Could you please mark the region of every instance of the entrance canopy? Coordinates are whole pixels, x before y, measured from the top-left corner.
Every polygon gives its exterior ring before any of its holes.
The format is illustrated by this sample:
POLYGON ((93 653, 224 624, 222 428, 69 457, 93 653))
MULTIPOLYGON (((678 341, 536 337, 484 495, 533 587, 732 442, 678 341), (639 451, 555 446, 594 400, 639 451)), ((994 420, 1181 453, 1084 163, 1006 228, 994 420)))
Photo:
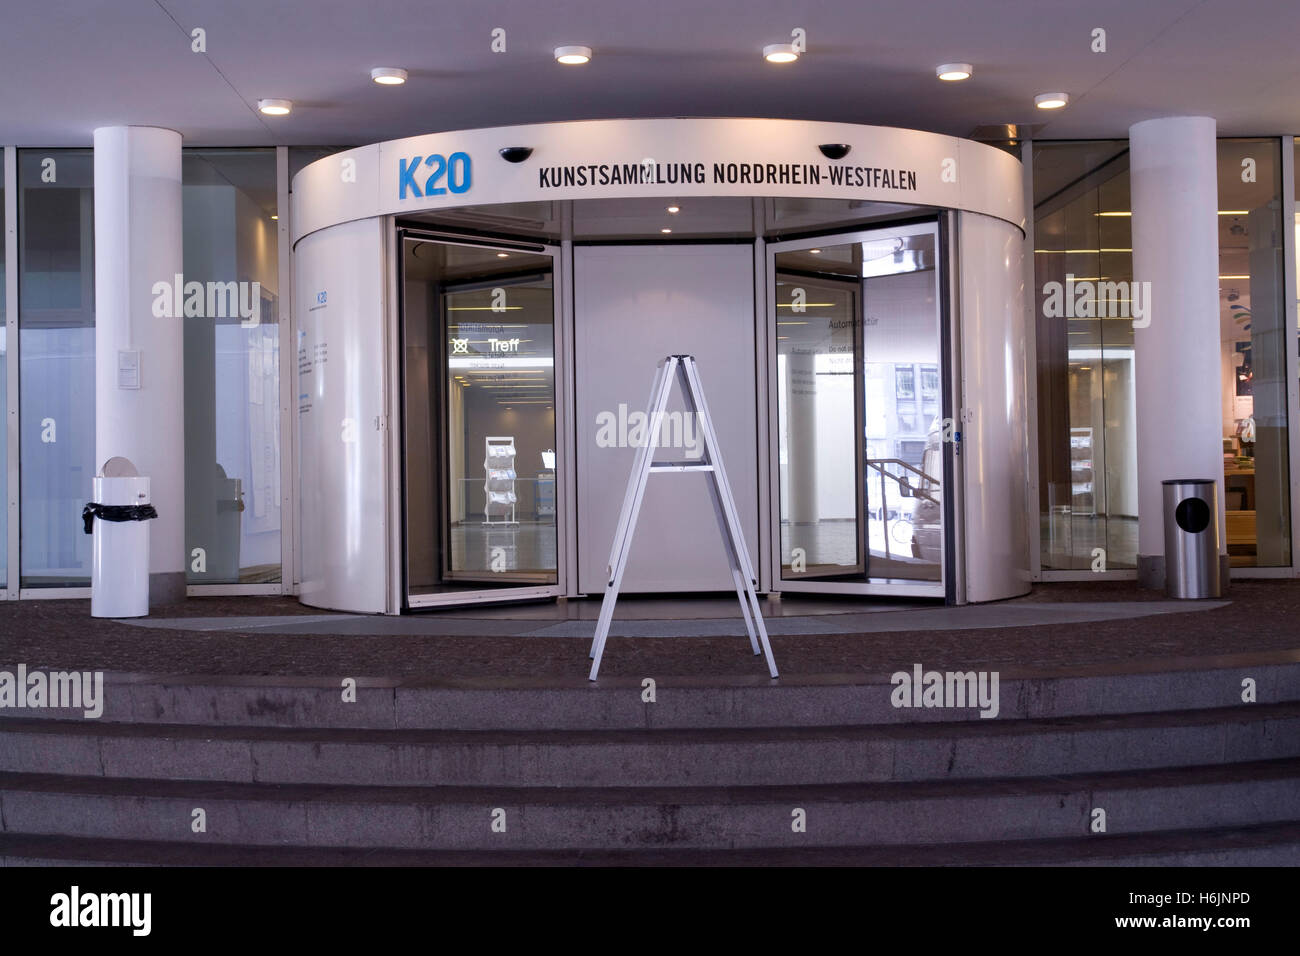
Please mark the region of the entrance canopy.
MULTIPOLYGON (((670 354, 691 354, 710 383, 710 403, 759 590, 991 600, 1023 593, 1027 579, 1023 185, 1018 159, 983 144, 922 132, 845 124, 755 119, 672 119, 570 122, 433 134, 341 152, 306 167, 293 180, 294 316, 302 517, 301 597, 307 605, 368 612, 601 593, 625 479, 643 437, 638 421, 655 362, 670 354)), ((726 590, 735 583, 711 550, 695 544, 714 518, 706 500, 652 491, 641 519, 656 531, 634 550, 623 585, 634 593, 726 590)), ((689 409, 673 407, 664 444, 691 459, 699 428, 689 409)))

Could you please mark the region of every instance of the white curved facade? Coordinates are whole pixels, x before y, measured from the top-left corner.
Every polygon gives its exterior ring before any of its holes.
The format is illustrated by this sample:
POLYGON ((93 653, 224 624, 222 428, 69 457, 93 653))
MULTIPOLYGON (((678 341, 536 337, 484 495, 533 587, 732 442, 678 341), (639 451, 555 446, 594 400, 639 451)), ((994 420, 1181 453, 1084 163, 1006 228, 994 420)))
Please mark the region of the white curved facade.
POLYGON ((716 196, 833 198, 914 204, 976 212, 1003 219, 1023 229, 1025 219, 1019 161, 1005 152, 980 143, 919 131, 852 124, 760 119, 682 119, 581 121, 436 133, 347 150, 313 163, 295 177, 293 187, 293 242, 316 230, 347 221, 475 205, 606 198, 716 196), (498 151, 512 146, 532 149, 529 159, 516 165, 502 160, 498 151), (822 144, 848 145, 849 151, 841 160, 830 160, 818 150, 822 144), (464 184, 462 159, 446 170, 430 157, 467 157, 469 182, 464 184), (671 168, 689 168, 692 178, 666 182, 671 168), (629 169, 635 171, 635 181, 626 181, 629 169))

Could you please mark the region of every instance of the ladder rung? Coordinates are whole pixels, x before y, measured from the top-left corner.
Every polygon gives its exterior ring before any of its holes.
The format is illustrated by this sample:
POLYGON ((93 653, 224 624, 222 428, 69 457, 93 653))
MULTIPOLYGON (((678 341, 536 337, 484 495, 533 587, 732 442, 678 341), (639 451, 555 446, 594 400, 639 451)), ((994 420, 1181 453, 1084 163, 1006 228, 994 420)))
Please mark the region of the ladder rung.
POLYGON ((688 472, 710 472, 714 471, 714 467, 710 464, 702 464, 690 462, 654 462, 650 467, 650 471, 654 472, 659 471, 688 472))

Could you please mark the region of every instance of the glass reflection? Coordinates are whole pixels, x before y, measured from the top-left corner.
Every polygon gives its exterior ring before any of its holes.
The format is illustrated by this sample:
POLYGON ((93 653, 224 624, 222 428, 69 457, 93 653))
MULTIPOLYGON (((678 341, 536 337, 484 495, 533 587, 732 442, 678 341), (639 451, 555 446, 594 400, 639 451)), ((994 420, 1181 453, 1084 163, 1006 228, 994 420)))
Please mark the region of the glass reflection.
POLYGON ((787 251, 776 254, 777 358, 780 540, 782 580, 941 580, 942 559, 942 479, 945 439, 952 436, 944 427, 936 263, 937 233, 934 225, 873 232, 864 240, 787 251))

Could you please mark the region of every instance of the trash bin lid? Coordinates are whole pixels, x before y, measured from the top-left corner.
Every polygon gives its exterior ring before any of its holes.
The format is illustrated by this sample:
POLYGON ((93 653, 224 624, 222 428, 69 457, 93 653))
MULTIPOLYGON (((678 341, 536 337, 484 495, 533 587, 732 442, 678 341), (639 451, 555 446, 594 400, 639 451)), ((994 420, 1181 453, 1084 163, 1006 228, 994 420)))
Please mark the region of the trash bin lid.
POLYGON ((129 459, 116 455, 105 462, 100 473, 100 477, 137 477, 139 473, 137 468, 129 459))
POLYGON ((1186 479, 1170 479, 1162 481, 1162 485, 1189 484, 1211 484, 1215 483, 1216 479, 1196 478, 1188 478, 1186 479))

